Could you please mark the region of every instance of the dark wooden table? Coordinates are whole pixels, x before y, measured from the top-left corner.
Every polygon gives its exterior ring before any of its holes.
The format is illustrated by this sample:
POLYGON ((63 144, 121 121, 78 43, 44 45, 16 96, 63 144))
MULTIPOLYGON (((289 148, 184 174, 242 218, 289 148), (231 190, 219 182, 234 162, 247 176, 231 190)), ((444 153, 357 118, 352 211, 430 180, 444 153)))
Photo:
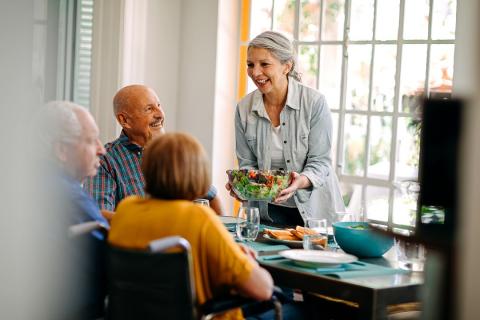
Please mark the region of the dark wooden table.
MULTIPOLYGON (((413 272, 406 274, 397 274, 377 276, 360 277, 345 279, 339 279, 324 275, 304 272, 282 265, 277 265, 270 263, 260 261, 261 265, 271 273, 276 285, 299 289, 305 292, 315 293, 337 299, 353 302, 358 304, 359 319, 387 319, 387 306, 420 301, 419 295, 423 282, 423 273, 413 272)), ((360 261, 393 267, 398 267, 398 263, 393 259, 394 254, 393 249, 383 256, 387 258, 369 259, 362 259, 360 261)))

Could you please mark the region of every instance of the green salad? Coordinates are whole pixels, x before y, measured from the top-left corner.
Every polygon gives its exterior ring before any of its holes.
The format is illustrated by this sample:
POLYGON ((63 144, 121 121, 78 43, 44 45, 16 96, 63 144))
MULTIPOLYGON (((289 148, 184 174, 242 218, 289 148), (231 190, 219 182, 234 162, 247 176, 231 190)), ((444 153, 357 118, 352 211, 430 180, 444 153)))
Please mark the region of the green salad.
POLYGON ((290 176, 289 172, 278 170, 255 170, 242 169, 238 170, 228 170, 227 173, 229 177, 229 181, 234 191, 241 200, 261 200, 270 201, 276 197, 279 192, 288 187, 290 180, 290 176))
POLYGON ((348 227, 351 229, 362 230, 367 230, 370 228, 366 225, 353 225, 348 227))

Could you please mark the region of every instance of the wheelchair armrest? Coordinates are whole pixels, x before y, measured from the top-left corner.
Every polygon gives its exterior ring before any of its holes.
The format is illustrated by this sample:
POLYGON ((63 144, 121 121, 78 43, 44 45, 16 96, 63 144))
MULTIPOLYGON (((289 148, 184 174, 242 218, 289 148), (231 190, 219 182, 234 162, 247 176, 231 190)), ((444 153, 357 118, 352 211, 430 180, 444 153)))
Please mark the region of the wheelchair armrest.
POLYGON ((228 296, 205 302, 200 308, 203 315, 214 315, 222 313, 235 308, 241 308, 244 316, 246 317, 264 312, 269 310, 278 308, 279 305, 286 300, 286 298, 280 288, 274 287, 272 296, 270 300, 260 301, 239 296, 228 296))

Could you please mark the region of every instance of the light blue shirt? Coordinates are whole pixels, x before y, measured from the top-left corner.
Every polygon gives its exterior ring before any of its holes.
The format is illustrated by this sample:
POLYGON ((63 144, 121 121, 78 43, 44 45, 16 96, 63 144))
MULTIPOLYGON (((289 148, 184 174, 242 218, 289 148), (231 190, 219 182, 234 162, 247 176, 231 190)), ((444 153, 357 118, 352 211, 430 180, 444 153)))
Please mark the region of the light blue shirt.
MULTIPOLYGON (((307 177, 313 183, 311 188, 298 190, 294 196, 295 202, 304 220, 309 217, 324 218, 330 222, 334 221, 335 212, 345 210, 337 178, 331 165, 332 123, 329 108, 323 95, 317 91, 302 84, 290 77, 286 103, 280 114, 280 123, 283 142, 283 152, 287 170, 297 172, 307 177)), ((242 99, 237 106, 235 120, 236 152, 240 168, 255 168, 267 170, 271 168, 270 148, 271 144, 271 123, 265 109, 262 93, 256 90, 242 99)), ((268 219, 266 203, 261 203, 260 209, 262 217, 268 219)))

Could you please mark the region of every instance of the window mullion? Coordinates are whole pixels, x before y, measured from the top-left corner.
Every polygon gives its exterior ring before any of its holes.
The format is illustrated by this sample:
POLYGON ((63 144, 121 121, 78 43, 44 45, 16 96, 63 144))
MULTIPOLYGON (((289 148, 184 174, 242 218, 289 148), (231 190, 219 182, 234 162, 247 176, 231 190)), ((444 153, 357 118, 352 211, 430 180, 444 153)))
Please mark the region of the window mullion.
POLYGON ((425 93, 425 97, 429 97, 429 90, 430 92, 429 83, 430 63, 431 41, 432 35, 431 37, 432 29, 432 22, 433 4, 433 0, 429 0, 429 10, 428 31, 428 35, 426 63, 425 79, 424 86, 425 93))
POLYGON ((374 0, 374 9, 373 24, 371 48, 370 72, 369 77, 369 87, 367 113, 367 129, 365 149, 365 153, 364 176, 368 178, 368 170, 370 159, 370 135, 371 115, 372 97, 373 79, 373 75, 375 56, 375 46, 373 43, 376 37, 376 14, 377 0, 374 0))
POLYGON ((270 26, 270 30, 273 30, 274 25, 275 11, 275 4, 276 0, 272 0, 272 9, 271 7, 272 17, 270 26))
POLYGON ((345 16, 344 23, 343 46, 342 72, 341 81, 341 93, 339 111, 339 121, 338 136, 337 159, 337 165, 336 172, 338 177, 341 177, 343 173, 344 151, 343 152, 344 140, 345 117, 346 103, 346 89, 348 66, 348 47, 350 15, 350 0, 345 0, 345 8, 344 12, 345 16))
MULTIPOLYGON (((318 50, 317 55, 317 66, 316 83, 316 87, 319 91, 320 89, 320 75, 322 71, 320 68, 321 64, 321 60, 322 44, 321 45, 322 37, 322 28, 323 14, 324 0, 320 0, 320 4, 319 25, 319 31, 317 39, 317 46, 318 50)), ((338 162, 338 157, 337 160, 338 162)))
POLYGON ((389 226, 393 226, 393 208, 395 192, 394 183, 396 171, 397 145, 399 109, 400 94, 402 57, 403 47, 404 14, 405 8, 405 0, 400 0, 399 17, 399 23, 397 48, 396 65, 395 87, 394 102, 394 109, 392 123, 391 151, 390 158, 391 169, 389 177, 390 185, 389 202, 393 205, 389 206, 388 221, 389 226))

